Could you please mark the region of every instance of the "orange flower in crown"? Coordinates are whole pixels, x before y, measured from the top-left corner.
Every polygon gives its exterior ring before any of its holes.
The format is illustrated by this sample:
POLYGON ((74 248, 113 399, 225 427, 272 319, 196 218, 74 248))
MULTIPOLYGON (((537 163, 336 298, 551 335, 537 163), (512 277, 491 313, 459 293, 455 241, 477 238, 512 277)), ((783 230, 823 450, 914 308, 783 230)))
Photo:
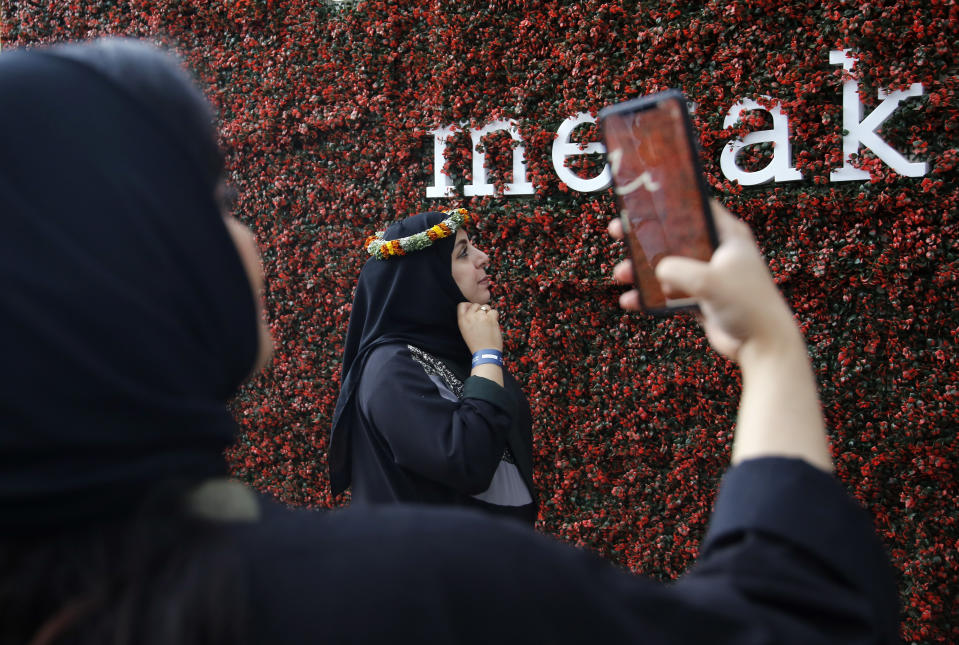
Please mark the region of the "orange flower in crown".
POLYGON ((436 241, 454 235, 459 228, 471 225, 477 220, 477 216, 462 208, 443 211, 446 219, 424 231, 398 239, 388 241, 383 239, 384 231, 380 231, 366 238, 364 246, 369 254, 376 259, 384 260, 427 248, 436 241))

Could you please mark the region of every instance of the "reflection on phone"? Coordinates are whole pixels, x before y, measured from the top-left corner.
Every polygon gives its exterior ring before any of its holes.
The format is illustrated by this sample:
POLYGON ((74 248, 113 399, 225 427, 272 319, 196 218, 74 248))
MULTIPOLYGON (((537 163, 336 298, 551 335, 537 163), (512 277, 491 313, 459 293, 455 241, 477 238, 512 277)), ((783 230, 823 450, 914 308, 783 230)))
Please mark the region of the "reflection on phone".
MULTIPOLYGON (((615 194, 622 196, 627 195, 642 187, 651 192, 659 190, 661 186, 653 180, 652 176, 648 170, 624 186, 616 186, 614 189, 615 194)), ((620 148, 613 151, 608 157, 612 173, 619 174, 623 152, 620 148)))

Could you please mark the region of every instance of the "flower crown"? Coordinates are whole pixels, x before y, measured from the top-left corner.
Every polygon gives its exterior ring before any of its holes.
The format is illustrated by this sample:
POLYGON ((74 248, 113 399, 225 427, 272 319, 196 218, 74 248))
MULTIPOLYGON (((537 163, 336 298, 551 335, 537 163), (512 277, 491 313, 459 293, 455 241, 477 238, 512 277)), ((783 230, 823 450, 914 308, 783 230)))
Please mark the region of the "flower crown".
POLYGON ((424 231, 394 240, 387 241, 383 239, 384 231, 379 231, 374 235, 369 236, 364 243, 364 247, 371 256, 377 259, 384 260, 397 256, 402 256, 409 252, 419 251, 432 245, 436 241, 454 235, 461 226, 467 226, 477 221, 477 216, 462 208, 441 211, 447 218, 439 223, 424 231))

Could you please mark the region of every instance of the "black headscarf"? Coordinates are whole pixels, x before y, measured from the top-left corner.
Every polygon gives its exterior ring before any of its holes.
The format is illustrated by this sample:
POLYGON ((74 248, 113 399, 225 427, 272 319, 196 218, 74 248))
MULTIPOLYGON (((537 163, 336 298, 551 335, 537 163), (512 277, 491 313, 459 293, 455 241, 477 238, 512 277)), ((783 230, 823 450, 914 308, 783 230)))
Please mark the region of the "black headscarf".
MULTIPOLYGON (((346 489, 350 482, 349 444, 350 434, 348 411, 370 352, 377 346, 390 343, 407 343, 423 349, 454 364, 469 365, 470 354, 459 330, 457 319, 457 304, 466 300, 452 276, 451 265, 455 236, 449 236, 435 242, 425 249, 384 260, 372 258, 367 261, 361 272, 355 294, 345 343, 341 387, 333 418, 328 457, 331 485, 334 496, 346 489)), ((441 212, 427 212, 415 215, 390 226, 384 234, 384 240, 393 240, 424 231, 449 217, 441 212)))
POLYGON ((253 366, 258 343, 256 305, 242 262, 226 228, 215 195, 222 168, 209 104, 176 60, 152 46, 132 40, 108 39, 92 43, 2 52, 0 62, 0 279, 0 534, 42 531, 128 511, 159 481, 192 481, 225 473, 224 451, 236 429, 226 404, 253 366))

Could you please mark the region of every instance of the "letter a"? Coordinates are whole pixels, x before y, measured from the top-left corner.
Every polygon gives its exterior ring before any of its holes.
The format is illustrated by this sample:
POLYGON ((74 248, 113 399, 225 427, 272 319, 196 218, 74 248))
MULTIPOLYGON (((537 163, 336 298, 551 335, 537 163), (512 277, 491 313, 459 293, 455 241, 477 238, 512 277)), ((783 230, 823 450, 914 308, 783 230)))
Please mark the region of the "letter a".
POLYGON ((757 185, 773 180, 777 182, 793 181, 802 179, 802 174, 795 168, 791 166, 791 153, 789 139, 789 126, 788 119, 778 102, 770 108, 765 108, 753 99, 745 99, 731 107, 724 120, 723 128, 733 126, 740 118, 743 110, 763 110, 771 113, 774 129, 751 132, 742 140, 732 140, 723 148, 720 158, 720 166, 725 178, 737 181, 744 186, 757 185), (764 168, 754 171, 743 170, 736 162, 737 153, 746 146, 766 142, 773 144, 773 155, 771 160, 764 168))

